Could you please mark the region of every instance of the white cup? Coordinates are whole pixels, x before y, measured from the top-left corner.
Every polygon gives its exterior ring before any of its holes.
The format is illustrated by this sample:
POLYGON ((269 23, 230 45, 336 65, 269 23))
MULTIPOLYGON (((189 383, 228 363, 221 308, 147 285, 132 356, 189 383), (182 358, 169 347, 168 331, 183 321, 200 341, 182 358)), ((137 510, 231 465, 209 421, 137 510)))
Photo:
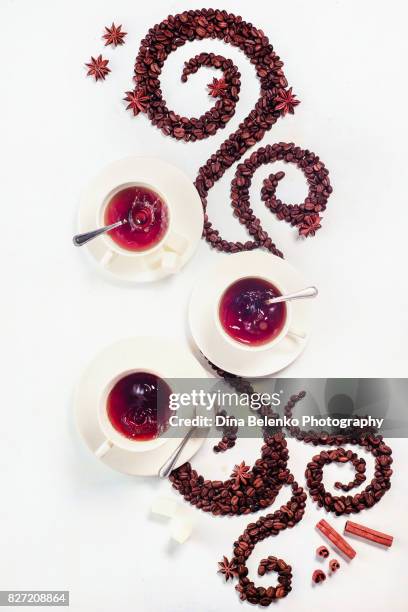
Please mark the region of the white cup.
POLYGON ((119 380, 131 374, 143 371, 163 379, 163 376, 150 370, 135 369, 122 372, 113 378, 104 389, 99 399, 97 410, 98 410, 98 420, 105 439, 94 452, 97 458, 101 458, 107 454, 113 447, 117 447, 127 451, 136 452, 141 452, 150 451, 159 447, 169 439, 161 435, 151 440, 134 440, 125 436, 115 429, 109 418, 107 410, 107 400, 110 392, 119 380))
POLYGON ((247 278, 258 278, 272 284, 283 296, 286 292, 285 289, 271 277, 252 275, 240 275, 237 273, 236 277, 231 279, 230 283, 222 288, 218 295, 218 298, 215 300, 214 315, 215 324, 218 332, 227 342, 235 348, 247 352, 257 352, 266 351, 277 345, 288 335, 301 339, 305 339, 305 334, 301 331, 295 330, 291 327, 292 317, 292 306, 290 302, 285 302, 286 308, 286 316, 284 324, 279 333, 271 340, 262 344, 256 345, 247 344, 235 339, 226 332, 221 322, 219 313, 221 301, 227 289, 240 280, 247 278))
POLYGON ((144 267, 153 268, 162 268, 169 272, 173 273, 177 272, 181 265, 181 259, 187 248, 189 243, 187 237, 177 234, 173 229, 174 223, 173 214, 174 210, 169 199, 152 185, 146 183, 134 181, 119 185, 108 193, 97 210, 96 219, 96 227, 101 227, 105 225, 104 217, 106 208, 110 201, 116 194, 125 189, 131 187, 140 187, 154 191, 166 205, 168 210, 169 222, 165 233, 159 242, 148 249, 141 251, 134 251, 126 249, 117 244, 108 233, 102 234, 101 239, 105 244, 107 250, 99 262, 105 267, 109 265, 115 257, 122 256, 132 258, 144 267))

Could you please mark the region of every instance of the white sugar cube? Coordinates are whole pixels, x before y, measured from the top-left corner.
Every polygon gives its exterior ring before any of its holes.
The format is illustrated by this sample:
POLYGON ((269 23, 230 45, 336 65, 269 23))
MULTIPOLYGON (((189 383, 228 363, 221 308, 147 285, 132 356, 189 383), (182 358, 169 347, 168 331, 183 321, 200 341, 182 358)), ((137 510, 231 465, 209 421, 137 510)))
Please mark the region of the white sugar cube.
POLYGON ((164 251, 161 261, 161 267, 168 271, 173 273, 177 271, 179 267, 180 263, 180 258, 176 253, 168 251, 164 251))
POLYGON ((151 512, 154 514, 171 518, 175 516, 177 511, 177 504, 176 500, 170 498, 164 497, 157 497, 153 502, 151 508, 151 512))
POLYGON ((180 512, 172 518, 170 524, 170 532, 171 538, 178 542, 178 543, 182 544, 189 538, 191 534, 193 529, 193 525, 191 519, 184 513, 180 512))
POLYGON ((167 237, 165 244, 166 248, 180 255, 184 253, 187 248, 188 244, 187 239, 180 235, 172 233, 167 237))

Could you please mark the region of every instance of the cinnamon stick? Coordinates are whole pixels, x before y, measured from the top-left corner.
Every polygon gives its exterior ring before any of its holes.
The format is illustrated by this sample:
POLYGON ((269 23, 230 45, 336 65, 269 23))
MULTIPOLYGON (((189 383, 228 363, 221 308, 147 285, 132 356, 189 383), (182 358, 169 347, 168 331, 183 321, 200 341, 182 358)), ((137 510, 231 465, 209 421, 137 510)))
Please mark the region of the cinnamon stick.
POLYGON ((389 535, 383 533, 369 528, 365 526, 355 523, 351 521, 347 521, 344 529, 346 533, 350 533, 352 534, 377 543, 390 548, 393 542, 393 537, 389 535))
POLYGON ((349 558, 352 559, 356 556, 356 552, 344 539, 336 530, 323 519, 318 522, 316 526, 322 534, 330 540, 334 546, 338 549, 349 558))

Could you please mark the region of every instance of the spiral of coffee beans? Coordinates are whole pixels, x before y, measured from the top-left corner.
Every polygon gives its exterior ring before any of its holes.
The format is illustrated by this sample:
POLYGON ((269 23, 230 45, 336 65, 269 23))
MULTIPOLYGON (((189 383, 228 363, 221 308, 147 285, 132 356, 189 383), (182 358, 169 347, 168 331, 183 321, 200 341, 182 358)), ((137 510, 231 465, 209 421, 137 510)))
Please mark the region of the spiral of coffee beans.
POLYGON ((287 468, 288 454, 286 439, 281 432, 270 436, 265 435, 265 442, 261 450, 261 458, 257 460, 251 470, 243 462, 234 469, 230 479, 223 481, 206 480, 193 469, 188 462, 172 472, 170 478, 174 488, 179 491, 188 502, 200 509, 215 515, 245 515, 270 506, 275 500, 283 485, 290 485, 292 492, 290 500, 274 512, 261 517, 255 522, 250 523, 234 544, 233 556, 229 562, 225 557, 220 571, 228 578, 234 576, 238 578, 237 588, 241 599, 267 607, 273 600, 285 597, 291 590, 292 575, 290 566, 283 560, 270 557, 261 561, 258 571, 259 575, 275 570, 278 574, 278 585, 267 588, 257 587, 248 577, 247 560, 252 553, 257 543, 268 537, 278 535, 280 531, 294 526, 302 519, 305 509, 306 495, 287 468))
MULTIPOLYGON (((302 431, 299 427, 290 427, 290 434, 298 440, 317 445, 323 445, 328 446, 349 444, 358 445, 370 452, 375 457, 375 466, 374 477, 366 488, 353 496, 349 495, 333 495, 326 491, 323 482, 323 467, 333 462, 343 463, 351 462, 356 470, 356 477, 346 485, 336 481, 335 487, 346 492, 359 485, 366 480, 365 473, 366 469, 365 460, 360 458, 350 450, 346 450, 342 447, 322 452, 314 456, 307 466, 305 474, 307 484, 311 497, 318 505, 338 515, 357 513, 376 504, 391 487, 392 465, 392 449, 385 444, 382 436, 354 429, 344 434, 334 434, 302 431)), ((307 395, 303 391, 296 395, 292 396, 285 407, 284 412, 287 417, 291 419, 295 405, 307 395)))
MULTIPOLYGON (((261 456, 251 468, 243 462, 235 467, 230 479, 224 482, 207 480, 193 469, 189 462, 172 472, 170 477, 173 487, 181 493, 187 501, 198 508, 217 516, 249 514, 272 505, 284 484, 291 486, 292 494, 290 501, 274 512, 261 517, 255 522, 251 522, 234 543, 232 559, 224 557, 219 566, 226 579, 238 577, 237 589, 241 600, 267 607, 273 601, 284 597, 291 591, 292 577, 291 566, 281 559, 271 556, 261 561, 257 573, 262 576, 271 571, 278 572, 278 584, 265 588, 257 585, 248 577, 247 560, 258 542, 268 537, 278 535, 280 531, 294 526, 301 521, 305 511, 306 494, 296 481, 287 466, 289 456, 285 437, 282 432, 271 433, 264 428, 264 444, 261 450, 261 456)), ((313 431, 302 431, 299 427, 293 426, 288 429, 295 439, 314 445, 335 445, 356 444, 368 450, 375 456, 375 472, 370 484, 360 493, 353 496, 337 496, 327 492, 323 484, 323 466, 335 462, 343 463, 351 462, 357 472, 355 478, 347 484, 336 482, 334 487, 347 492, 365 481, 366 462, 352 451, 342 448, 330 449, 312 457, 306 468, 305 476, 311 497, 318 505, 337 515, 357 513, 378 503, 391 485, 392 450, 384 442, 382 436, 354 428, 343 434, 320 433, 313 431)), ((225 379, 236 391, 250 394, 254 391, 249 381, 226 372, 209 362, 217 374, 225 379)), ((291 396, 284 409, 285 416, 291 418, 295 407, 306 395, 305 390, 291 396)), ((226 450, 234 445, 238 432, 234 430, 232 442, 215 451, 226 450)), ((263 407, 261 411, 269 416, 277 416, 270 407, 263 407)), ((226 432, 222 440, 229 440, 226 432)))
POLYGON ((327 170, 317 156, 290 143, 282 143, 258 149, 239 167, 231 189, 231 198, 234 214, 247 229, 252 239, 244 242, 225 240, 210 222, 206 213, 208 192, 225 172, 253 146, 262 140, 265 134, 282 115, 293 112, 299 102, 289 87, 282 68, 283 64, 262 30, 226 10, 209 9, 191 10, 175 15, 171 15, 150 29, 141 43, 134 67, 135 91, 128 93, 127 100, 133 100, 133 113, 145 112, 150 121, 166 135, 188 142, 204 139, 223 129, 234 114, 240 91, 240 74, 232 61, 212 53, 201 53, 186 62, 180 79, 184 82, 202 66, 221 70, 223 77, 212 85, 211 95, 218 98, 214 105, 198 118, 183 117, 168 108, 162 94, 160 76, 168 55, 189 41, 208 39, 219 39, 240 49, 255 67, 260 83, 260 96, 253 109, 234 133, 230 135, 199 170, 195 183, 205 212, 203 234, 208 243, 217 250, 231 253, 263 247, 279 257, 284 256, 264 229, 250 206, 248 191, 253 173, 260 165, 280 160, 297 165, 305 174, 309 187, 309 192, 304 202, 296 205, 287 205, 275 197, 275 190, 284 173, 273 174, 265 181, 261 196, 267 206, 277 217, 297 227, 301 236, 313 236, 320 227, 320 213, 325 210, 327 201, 332 191, 327 170))

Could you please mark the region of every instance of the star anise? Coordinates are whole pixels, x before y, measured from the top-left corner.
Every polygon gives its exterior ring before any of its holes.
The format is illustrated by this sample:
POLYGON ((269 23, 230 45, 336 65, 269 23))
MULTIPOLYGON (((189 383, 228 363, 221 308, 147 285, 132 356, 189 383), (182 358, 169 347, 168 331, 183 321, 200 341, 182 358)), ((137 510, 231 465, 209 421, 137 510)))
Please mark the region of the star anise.
POLYGON ((300 236, 308 237, 309 235, 314 236, 317 230, 321 228, 321 223, 320 225, 321 218, 318 214, 309 215, 305 216, 303 221, 299 228, 299 232, 300 236))
POLYGON ((279 90, 277 95, 275 99, 276 104, 275 106, 275 110, 281 110, 283 115, 286 115, 287 113, 294 114, 294 107, 298 105, 300 101, 296 99, 296 95, 292 93, 292 86, 289 90, 281 89, 279 90))
POLYGON ((223 560, 220 562, 218 562, 219 568, 218 573, 222 573, 224 576, 226 581, 227 581, 231 578, 232 579, 236 574, 237 576, 237 568, 236 564, 234 560, 229 561, 227 557, 223 555, 223 560))
POLYGON ((224 78, 218 79, 214 77, 212 83, 208 84, 209 94, 210 96, 215 97, 223 97, 227 92, 227 86, 226 82, 224 78))
POLYGON ((103 59, 101 53, 97 58, 91 57, 91 62, 85 64, 88 69, 87 76, 93 76, 95 79, 95 81, 101 80, 105 80, 106 75, 111 71, 107 66, 110 60, 103 59))
POLYGON ((145 95, 144 91, 140 89, 135 90, 126 92, 126 97, 123 99, 129 103, 126 108, 126 110, 131 109, 135 117, 141 112, 146 112, 146 104, 149 98, 145 95))
POLYGON ((240 464, 235 466, 231 475, 231 477, 235 479, 236 485, 241 483, 245 485, 252 475, 250 471, 250 467, 246 465, 244 461, 240 464))
POLYGON ((121 32, 122 25, 116 26, 113 22, 111 28, 105 27, 106 33, 102 36, 106 41, 105 46, 109 45, 113 45, 115 47, 119 45, 124 45, 124 38, 127 34, 127 32, 121 32))

